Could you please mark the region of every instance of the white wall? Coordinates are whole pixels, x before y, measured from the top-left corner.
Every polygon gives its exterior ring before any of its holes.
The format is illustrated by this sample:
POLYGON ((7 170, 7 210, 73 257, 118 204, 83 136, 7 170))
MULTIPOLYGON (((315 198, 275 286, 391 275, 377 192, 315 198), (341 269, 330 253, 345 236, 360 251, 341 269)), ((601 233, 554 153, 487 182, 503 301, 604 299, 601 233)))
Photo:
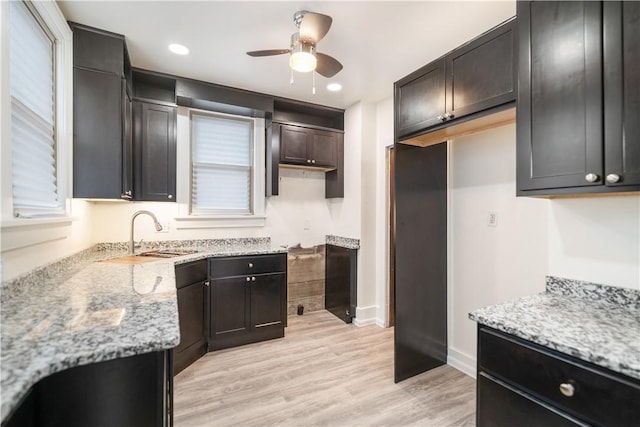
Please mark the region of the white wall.
POLYGON ((144 209, 152 211, 163 225, 168 225, 168 232, 156 232, 150 219, 143 216, 136 219, 135 230, 135 240, 155 240, 202 239, 237 237, 270 237, 275 245, 292 246, 298 244, 307 247, 324 243, 326 234, 332 234, 334 226, 329 209, 330 203, 325 197, 325 188, 324 173, 282 169, 280 173, 280 195, 268 198, 265 212, 266 218, 264 227, 209 228, 205 229, 177 229, 174 218, 180 215, 180 207, 178 203, 130 202, 115 203, 111 202, 96 203, 93 211, 94 235, 94 242, 118 242, 127 241, 129 237, 129 223, 131 215, 137 210, 144 209), (305 222, 308 222, 309 229, 305 229, 305 222))
POLYGON ((550 200, 549 227, 549 241, 548 258, 550 275, 595 282, 615 286, 640 290, 640 196, 624 196, 620 197, 605 197, 562 199, 550 200))
POLYGON ((79 200, 72 200, 71 205, 71 214, 73 218, 72 222, 55 225, 39 226, 31 226, 15 228, 2 228, 1 242, 30 239, 33 233, 50 236, 53 240, 16 249, 2 251, 1 255, 2 275, 2 281, 10 280, 37 267, 57 260, 89 247, 93 244, 92 236, 93 230, 91 219, 92 204, 79 200))
POLYGON ((376 216, 374 229, 375 233, 375 281, 377 308, 377 325, 388 326, 389 301, 389 236, 390 232, 389 215, 390 208, 389 201, 389 168, 388 147, 393 146, 394 131, 393 114, 393 98, 390 97, 376 104, 376 115, 375 178, 376 188, 383 191, 378 191, 375 203, 376 216))
POLYGON ((450 141, 449 176, 449 269, 448 273, 449 309, 448 335, 449 345, 449 363, 470 374, 475 373, 476 335, 476 323, 468 319, 469 312, 481 307, 544 291, 547 257, 548 200, 531 198, 515 198, 515 125, 508 125, 450 141), (489 227, 487 223, 490 210, 498 215, 497 227, 489 227))

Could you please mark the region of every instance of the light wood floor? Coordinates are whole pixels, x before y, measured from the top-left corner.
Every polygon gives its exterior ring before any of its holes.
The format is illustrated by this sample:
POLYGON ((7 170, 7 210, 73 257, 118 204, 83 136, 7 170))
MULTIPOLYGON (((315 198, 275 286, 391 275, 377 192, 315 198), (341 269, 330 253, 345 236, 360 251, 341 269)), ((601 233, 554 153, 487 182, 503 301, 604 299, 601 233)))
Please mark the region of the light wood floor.
POLYGON ((174 419, 176 427, 207 426, 261 426, 266 425, 289 426, 475 426, 475 380, 448 366, 438 368, 397 384, 393 383, 393 328, 382 329, 376 326, 358 327, 345 324, 326 311, 290 317, 285 338, 226 350, 209 353, 174 378, 174 419))

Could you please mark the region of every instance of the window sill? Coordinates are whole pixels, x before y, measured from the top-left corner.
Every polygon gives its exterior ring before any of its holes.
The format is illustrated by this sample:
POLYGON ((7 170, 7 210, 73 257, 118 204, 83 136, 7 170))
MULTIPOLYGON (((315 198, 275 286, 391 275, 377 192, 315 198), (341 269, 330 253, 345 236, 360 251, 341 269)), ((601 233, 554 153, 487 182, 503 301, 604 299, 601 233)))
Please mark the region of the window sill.
POLYGON ((78 218, 66 217, 59 218, 37 219, 14 219, 2 221, 1 225, 2 243, 0 250, 2 252, 26 247, 66 238, 71 232, 71 224, 78 218))
POLYGON ((245 216, 240 215, 236 216, 183 216, 174 218, 176 229, 202 229, 223 228, 264 227, 266 217, 261 215, 245 216))

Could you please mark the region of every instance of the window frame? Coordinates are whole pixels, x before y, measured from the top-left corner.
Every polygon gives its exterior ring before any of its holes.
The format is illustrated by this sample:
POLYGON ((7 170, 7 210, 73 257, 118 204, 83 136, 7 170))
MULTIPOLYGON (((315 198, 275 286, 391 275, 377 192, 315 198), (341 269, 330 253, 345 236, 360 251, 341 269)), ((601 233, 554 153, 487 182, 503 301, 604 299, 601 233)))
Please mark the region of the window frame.
POLYGON ((175 217, 176 229, 234 228, 239 227, 261 227, 265 225, 265 217, 266 197, 264 193, 265 173, 265 147, 266 131, 264 118, 245 116, 185 107, 178 107, 177 136, 178 134, 177 200, 179 207, 179 215, 175 217), (251 188, 250 213, 240 214, 218 213, 214 211, 198 213, 192 213, 192 168, 193 126, 192 119, 194 115, 253 122, 253 153, 251 169, 251 188))
MULTIPOLYGON (((70 223, 71 207, 70 199, 72 176, 71 157, 72 153, 73 45, 73 34, 57 5, 54 1, 34 2, 23 2, 46 33, 53 38, 54 104, 55 108, 54 129, 54 143, 56 154, 56 175, 59 212, 33 218, 18 217, 14 216, 11 129, 12 121, 11 117, 12 105, 10 86, 10 2, 0 2, 0 88, 3 95, 0 100, 0 135, 2 139, 2 146, 0 166, 2 207, 0 214, 2 230, 17 227, 59 228, 60 223, 70 223)), ((60 238, 60 231, 51 234, 44 232, 34 239, 25 239, 24 245, 17 242, 8 245, 3 242, 3 249, 30 245, 60 238)))

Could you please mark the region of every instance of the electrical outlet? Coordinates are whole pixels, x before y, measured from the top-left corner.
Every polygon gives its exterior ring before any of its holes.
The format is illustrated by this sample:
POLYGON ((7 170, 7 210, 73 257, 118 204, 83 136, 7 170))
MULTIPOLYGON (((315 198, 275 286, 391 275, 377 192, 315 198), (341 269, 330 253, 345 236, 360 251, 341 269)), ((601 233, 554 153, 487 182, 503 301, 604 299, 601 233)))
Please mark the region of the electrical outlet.
POLYGON ((159 233, 168 233, 169 231, 169 221, 164 222, 160 221, 159 221, 162 227, 162 230, 160 231, 157 232, 159 233))
POLYGON ((496 212, 489 211, 488 214, 488 220, 487 225, 490 227, 497 227, 498 221, 498 213, 496 212))
POLYGON ((310 230, 311 227, 310 220, 306 219, 308 220, 304 220, 303 225, 304 230, 310 230))

